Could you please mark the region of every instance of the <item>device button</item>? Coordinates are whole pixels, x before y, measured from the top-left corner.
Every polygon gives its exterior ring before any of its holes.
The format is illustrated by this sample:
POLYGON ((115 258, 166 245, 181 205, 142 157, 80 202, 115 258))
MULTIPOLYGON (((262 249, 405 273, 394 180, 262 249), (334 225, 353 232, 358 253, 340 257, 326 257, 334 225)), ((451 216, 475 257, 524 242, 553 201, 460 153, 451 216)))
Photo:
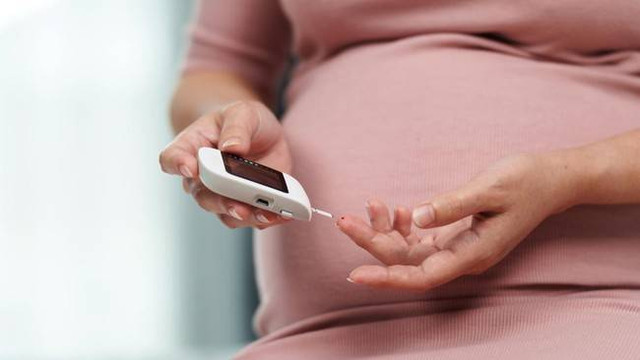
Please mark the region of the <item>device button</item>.
POLYGON ((289 211, 285 210, 281 210, 280 213, 283 217, 288 218, 293 218, 293 214, 289 211))

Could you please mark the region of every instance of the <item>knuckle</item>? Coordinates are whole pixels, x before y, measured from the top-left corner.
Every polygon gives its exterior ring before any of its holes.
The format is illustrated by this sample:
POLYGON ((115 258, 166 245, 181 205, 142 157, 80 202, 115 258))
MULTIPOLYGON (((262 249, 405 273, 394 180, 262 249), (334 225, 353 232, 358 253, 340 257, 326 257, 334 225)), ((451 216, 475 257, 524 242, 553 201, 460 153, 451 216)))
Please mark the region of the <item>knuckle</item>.
POLYGON ((486 192, 483 198, 483 201, 489 209, 493 209, 497 210, 501 209, 504 205, 505 193, 502 189, 490 188, 486 192))
POLYGON ((460 194, 457 193, 450 197, 450 203, 453 210, 460 210, 463 206, 463 199, 461 194, 460 194))
MULTIPOLYGON (((439 214, 436 209, 436 218, 438 214, 439 215, 442 217, 455 216, 464 212, 464 200, 460 194, 451 194, 446 201, 446 206, 441 210, 445 210, 439 214)), ((438 219, 439 221, 446 219, 438 219)))
POLYGON ((511 180, 507 174, 506 176, 497 176, 492 179, 488 184, 486 193, 488 199, 500 199, 504 197, 508 190, 510 186, 511 180))
POLYGON ((253 105, 252 101, 248 100, 240 100, 229 104, 221 110, 222 117, 235 115, 242 114, 252 111, 253 105))
POLYGON ((497 170, 497 173, 501 175, 496 178, 498 185, 505 188, 522 178, 529 175, 531 171, 539 168, 538 166, 539 160, 538 156, 531 154, 515 154, 506 157, 498 161, 492 168, 493 170, 497 170))
POLYGON ((484 176, 478 179, 477 178, 476 186, 477 190, 474 198, 475 204, 482 208, 499 210, 503 208, 506 200, 510 192, 512 181, 508 175, 499 173, 497 174, 492 174, 489 176, 484 176))
POLYGON ((255 100, 250 100, 246 102, 248 107, 257 115, 261 112, 265 112, 270 113, 271 111, 265 104, 259 101, 255 100))
POLYGON ((235 121, 230 121, 225 124, 221 133, 221 138, 236 137, 246 137, 249 135, 250 129, 249 125, 245 122, 235 121))
POLYGON ((221 112, 222 119, 234 119, 237 121, 230 121, 229 124, 232 124, 242 129, 254 125, 260 118, 260 114, 266 111, 269 112, 268 108, 260 102, 255 100, 241 100, 228 105, 221 112))

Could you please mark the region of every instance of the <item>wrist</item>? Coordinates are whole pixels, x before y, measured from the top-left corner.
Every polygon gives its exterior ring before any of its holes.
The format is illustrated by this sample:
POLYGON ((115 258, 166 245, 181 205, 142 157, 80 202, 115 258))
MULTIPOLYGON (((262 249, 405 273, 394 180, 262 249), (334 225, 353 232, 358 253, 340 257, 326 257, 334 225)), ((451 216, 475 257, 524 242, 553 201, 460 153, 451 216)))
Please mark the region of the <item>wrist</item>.
POLYGON ((552 187, 554 190, 551 195, 553 199, 553 205, 552 209, 553 213, 558 213, 574 206, 585 204, 590 202, 590 197, 594 191, 594 187, 603 172, 603 168, 598 159, 586 148, 580 147, 559 150, 546 153, 541 155, 545 170, 551 177, 552 187))

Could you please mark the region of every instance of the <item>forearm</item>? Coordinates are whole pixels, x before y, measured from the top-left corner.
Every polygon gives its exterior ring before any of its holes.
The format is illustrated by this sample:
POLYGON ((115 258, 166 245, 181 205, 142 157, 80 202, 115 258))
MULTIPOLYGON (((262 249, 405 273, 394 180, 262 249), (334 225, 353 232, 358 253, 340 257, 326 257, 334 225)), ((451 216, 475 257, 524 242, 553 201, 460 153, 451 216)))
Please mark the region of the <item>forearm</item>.
POLYGON ((584 204, 619 204, 640 203, 640 130, 634 130, 608 139, 576 148, 559 151, 553 154, 557 170, 561 176, 566 176, 568 180, 564 183, 568 185, 566 190, 570 198, 568 202, 570 206, 584 204))
POLYGON ((204 114, 228 103, 239 100, 254 100, 265 101, 258 94, 256 90, 251 88, 249 84, 236 75, 228 72, 193 72, 182 77, 179 84, 176 89, 171 104, 171 124, 175 133, 180 132, 198 118, 204 114))

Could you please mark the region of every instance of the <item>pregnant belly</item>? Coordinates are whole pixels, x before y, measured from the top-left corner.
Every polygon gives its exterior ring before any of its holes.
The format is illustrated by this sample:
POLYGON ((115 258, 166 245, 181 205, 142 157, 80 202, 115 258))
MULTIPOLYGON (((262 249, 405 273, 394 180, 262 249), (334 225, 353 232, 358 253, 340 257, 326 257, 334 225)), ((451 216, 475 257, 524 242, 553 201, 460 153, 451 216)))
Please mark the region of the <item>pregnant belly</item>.
MULTIPOLYGON (((567 64, 546 63, 470 45, 463 40, 452 43, 429 36, 384 44, 367 45, 346 51, 304 73, 293 81, 288 111, 283 121, 294 158, 294 174, 306 188, 313 204, 337 214, 354 213, 364 216, 364 201, 377 196, 391 205, 413 205, 439 193, 454 189, 499 158, 513 153, 541 151, 583 144, 637 127, 640 122, 640 81, 567 64)), ((521 288, 552 284, 599 286, 622 284, 640 285, 640 206, 620 207, 578 207, 546 221, 523 242, 506 260, 484 275, 461 279, 426 294, 404 293, 371 290, 347 283, 345 279, 351 269, 359 265, 377 262, 338 231, 332 221, 316 217, 309 223, 298 222, 259 232, 255 243, 259 286, 262 300, 256 323, 262 334, 316 314, 358 306, 448 297, 473 296, 507 287, 521 288)))

